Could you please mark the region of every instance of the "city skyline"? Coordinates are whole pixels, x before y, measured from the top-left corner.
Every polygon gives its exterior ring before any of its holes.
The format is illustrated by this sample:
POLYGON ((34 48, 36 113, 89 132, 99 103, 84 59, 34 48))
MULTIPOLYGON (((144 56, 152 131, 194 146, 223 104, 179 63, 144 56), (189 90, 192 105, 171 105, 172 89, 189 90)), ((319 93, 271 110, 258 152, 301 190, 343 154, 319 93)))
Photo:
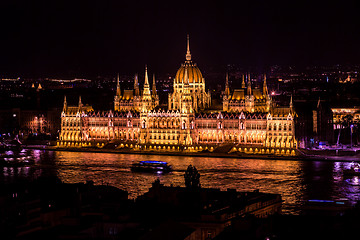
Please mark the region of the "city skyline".
POLYGON ((354 1, 329 2, 321 1, 164 1, 67 0, 39 1, 0 1, 0 236, 5 239, 248 239, 347 239, 358 229, 360 216, 360 37, 359 4, 354 1))
POLYGON ((291 4, 285 1, 279 1, 268 3, 244 3, 186 2, 175 4, 161 1, 151 2, 140 1, 133 3, 111 2, 72 2, 62 1, 35 3, 20 1, 16 3, 2 3, 3 14, 1 24, 3 37, 0 41, 2 56, 0 63, 0 71, 2 75, 28 75, 33 76, 58 75, 94 75, 121 72, 127 74, 137 72, 146 64, 157 73, 174 72, 179 66, 185 47, 184 35, 190 34, 193 58, 201 64, 205 72, 209 66, 225 65, 229 63, 239 64, 245 67, 252 66, 261 69, 276 64, 358 64, 360 34, 356 32, 360 23, 356 19, 356 3, 349 1, 341 4, 307 3, 291 4))

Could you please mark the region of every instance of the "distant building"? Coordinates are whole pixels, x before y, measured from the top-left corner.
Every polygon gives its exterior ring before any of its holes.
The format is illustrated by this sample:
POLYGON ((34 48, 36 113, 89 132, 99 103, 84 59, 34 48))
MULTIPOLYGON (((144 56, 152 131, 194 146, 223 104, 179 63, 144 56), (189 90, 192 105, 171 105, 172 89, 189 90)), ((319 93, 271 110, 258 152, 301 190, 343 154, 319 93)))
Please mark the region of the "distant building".
POLYGON ((61 121, 59 118, 59 113, 61 113, 61 109, 37 110, 23 110, 19 108, 13 108, 6 110, 0 110, 0 129, 1 133, 7 133, 10 131, 16 135, 21 134, 25 135, 32 134, 50 134, 55 136, 60 128, 61 121))
POLYGON ((118 78, 116 94, 114 98, 114 111, 100 112, 94 112, 90 106, 83 106, 81 102, 75 107, 68 107, 65 100, 61 118, 62 122, 59 147, 101 146, 110 141, 118 141, 120 146, 127 146, 138 149, 145 150, 153 149, 170 151, 182 149, 201 150, 210 149, 219 144, 226 144, 233 145, 233 150, 249 153, 294 155, 297 144, 293 119, 297 116, 292 105, 292 97, 288 107, 275 107, 268 92, 265 77, 262 90, 252 88, 250 76, 247 77, 247 83, 243 80, 242 88, 231 91, 226 77, 225 93, 223 97, 223 111, 211 110, 211 97, 210 92, 206 92, 205 80, 196 64, 192 62, 188 38, 187 45, 186 62, 181 65, 174 78, 173 92, 168 95, 168 110, 158 108, 159 101, 154 78, 151 92, 146 67, 144 88, 141 95, 137 75, 134 81, 134 89, 121 91, 118 78))
POLYGON ((342 143, 349 144, 358 143, 358 131, 353 131, 357 129, 360 123, 360 107, 347 108, 345 107, 343 108, 333 108, 331 109, 333 114, 333 128, 335 133, 336 143, 338 144, 342 143), (347 129, 351 131, 343 131, 347 129))
POLYGON ((333 119, 334 129, 339 129, 343 127, 342 124, 343 120, 345 116, 350 115, 352 116, 353 120, 358 121, 360 121, 360 107, 347 108, 345 107, 343 108, 331 108, 333 115, 333 119))

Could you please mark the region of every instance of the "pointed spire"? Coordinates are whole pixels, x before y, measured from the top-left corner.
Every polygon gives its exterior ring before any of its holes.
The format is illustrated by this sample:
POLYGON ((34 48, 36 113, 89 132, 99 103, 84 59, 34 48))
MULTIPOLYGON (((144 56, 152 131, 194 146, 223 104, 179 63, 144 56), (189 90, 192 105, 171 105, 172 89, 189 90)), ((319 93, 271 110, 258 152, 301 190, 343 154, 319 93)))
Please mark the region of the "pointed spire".
POLYGON ((148 78, 147 65, 145 65, 145 80, 143 90, 142 98, 145 99, 150 99, 151 101, 151 96, 149 83, 148 78))
POLYGON ((242 78, 242 83, 241 88, 245 88, 246 87, 245 82, 245 77, 243 73, 242 78))
POLYGON ((148 79, 147 66, 146 64, 145 67, 145 81, 144 85, 149 85, 148 79))
POLYGON ((63 112, 66 112, 67 107, 67 103, 66 94, 64 97, 63 110, 63 112))
POLYGON ((155 78, 155 74, 153 74, 153 78, 152 89, 152 95, 155 96, 157 95, 156 84, 155 78))
POLYGON ((250 74, 248 74, 248 80, 247 91, 247 95, 251 95, 252 93, 251 85, 251 81, 250 74))
POLYGON ((134 87, 135 89, 138 85, 138 76, 139 75, 135 74, 134 79, 134 87))
POLYGON ((116 96, 120 97, 121 96, 121 92, 119 78, 119 74, 117 74, 117 85, 116 96))
POLYGON ((290 109, 293 109, 293 98, 291 93, 290 105, 290 109))
POLYGON ((187 61, 191 61, 191 57, 189 43, 189 33, 187 36, 187 48, 186 59, 187 61))
POLYGON ((266 95, 264 96, 268 95, 268 92, 266 80, 266 74, 264 74, 263 90, 263 95, 266 95))
POLYGON ((134 80, 134 84, 135 96, 139 96, 140 95, 139 88, 138 78, 138 74, 135 74, 134 80))
POLYGON ((226 74, 226 78, 225 91, 225 95, 229 96, 230 94, 229 84, 228 77, 228 71, 226 74))

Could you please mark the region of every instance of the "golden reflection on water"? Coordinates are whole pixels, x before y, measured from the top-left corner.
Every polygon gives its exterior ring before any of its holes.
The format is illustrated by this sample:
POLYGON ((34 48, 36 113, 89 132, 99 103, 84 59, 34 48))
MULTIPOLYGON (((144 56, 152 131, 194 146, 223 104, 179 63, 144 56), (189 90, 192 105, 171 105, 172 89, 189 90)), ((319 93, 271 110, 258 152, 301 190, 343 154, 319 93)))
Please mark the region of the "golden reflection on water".
MULTIPOLYGON (((28 181, 44 176, 58 176, 63 182, 70 183, 84 182, 90 179, 97 184, 108 184, 119 188, 128 191, 130 198, 134 198, 148 191, 154 181, 158 178, 166 185, 184 186, 184 172, 189 164, 195 165, 201 175, 200 181, 203 187, 219 188, 223 190, 230 188, 240 191, 251 191, 258 189, 263 192, 276 193, 281 194, 284 201, 283 206, 283 213, 299 213, 304 200, 314 199, 333 200, 346 197, 353 205, 360 199, 360 176, 343 176, 342 171, 350 168, 352 162, 342 162, 322 161, 295 161, 273 160, 194 157, 172 156, 140 155, 97 153, 65 152, 38 150, 23 150, 23 154, 31 155, 35 161, 35 165, 17 168, 9 167, 0 168, 0 183, 28 181), (166 161, 173 165, 174 171, 168 174, 158 174, 135 173, 130 171, 131 164, 143 160, 157 160, 166 161)), ((360 155, 346 160, 360 162, 360 155)))
POLYGON ((202 187, 219 188, 223 190, 230 188, 240 191, 252 191, 256 189, 265 192, 281 194, 286 206, 296 206, 302 199, 303 186, 302 181, 301 162, 295 161, 242 159, 195 157, 173 156, 140 155, 92 153, 55 152, 55 157, 57 168, 57 175, 63 181, 69 183, 84 182, 88 180, 92 180, 97 184, 108 184, 128 191, 130 198, 134 198, 148 191, 152 184, 158 177, 164 185, 184 186, 184 172, 189 164, 196 166, 201 175, 200 180, 202 187), (172 173, 164 174, 134 173, 130 171, 131 164, 135 162, 146 160, 159 160, 168 162, 172 165, 174 170, 172 173))
MULTIPOLYGON (((343 176, 342 171, 350 168, 351 162, 313 161, 295 161, 273 160, 194 157, 143 155, 96 153, 64 152, 37 150, 24 150, 23 154, 31 155, 35 161, 35 165, 20 168, 4 167, 0 169, 0 183, 6 183, 32 180, 42 176, 58 176, 63 182, 70 183, 84 182, 90 180, 98 184, 108 184, 128 191, 130 198, 134 198, 148 191, 154 181, 158 178, 166 185, 184 186, 184 172, 189 164, 195 165, 201 175, 200 181, 203 187, 219 188, 223 190, 230 188, 240 191, 251 191, 258 189, 263 192, 276 193, 281 194, 284 201, 283 212, 288 213, 301 213, 300 209, 305 200, 313 199, 334 200, 341 198, 346 198, 354 205, 360 198, 360 176, 343 176), (174 171, 168 174, 158 174, 134 173, 130 171, 131 164, 143 160, 157 160, 166 161, 173 165, 174 171)), ((350 159, 360 162, 360 155, 350 159)))

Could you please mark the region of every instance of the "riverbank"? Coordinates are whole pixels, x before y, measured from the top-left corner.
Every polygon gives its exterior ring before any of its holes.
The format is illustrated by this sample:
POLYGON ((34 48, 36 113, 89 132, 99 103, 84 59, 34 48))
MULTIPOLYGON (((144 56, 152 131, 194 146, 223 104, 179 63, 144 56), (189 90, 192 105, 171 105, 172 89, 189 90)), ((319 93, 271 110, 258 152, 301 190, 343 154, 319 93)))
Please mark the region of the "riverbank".
POLYGON ((281 160, 302 161, 306 160, 313 161, 341 161, 345 162, 360 161, 360 156, 357 155, 353 156, 344 156, 322 155, 314 155, 306 154, 301 151, 298 151, 298 154, 294 156, 272 155, 270 154, 251 154, 236 152, 225 153, 207 152, 191 152, 179 151, 175 152, 169 151, 139 151, 128 148, 120 149, 89 148, 62 148, 53 146, 39 145, 27 145, 22 147, 25 149, 35 149, 53 151, 81 152, 103 153, 124 154, 152 155, 165 156, 175 156, 198 157, 225 158, 253 159, 276 160, 281 160))

